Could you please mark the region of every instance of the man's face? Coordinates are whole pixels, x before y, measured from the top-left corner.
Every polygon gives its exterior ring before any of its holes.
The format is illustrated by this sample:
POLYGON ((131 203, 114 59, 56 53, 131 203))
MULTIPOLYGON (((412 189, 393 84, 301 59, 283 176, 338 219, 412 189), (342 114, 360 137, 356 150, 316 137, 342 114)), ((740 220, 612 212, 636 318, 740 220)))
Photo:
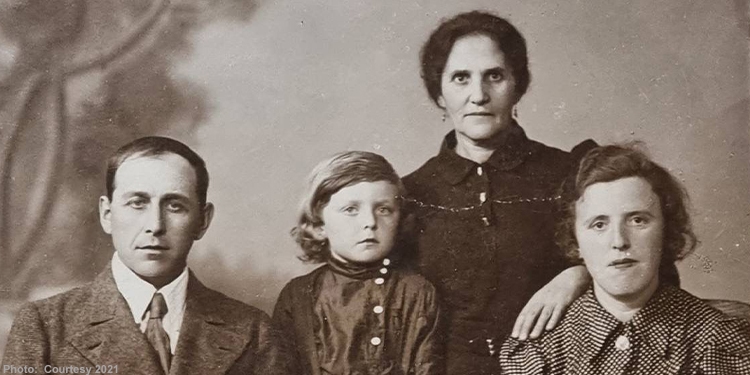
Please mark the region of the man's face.
POLYGON ((213 207, 210 203, 201 208, 196 190, 197 182, 196 173, 187 160, 176 154, 168 153, 154 156, 134 156, 124 161, 116 171, 111 202, 105 195, 100 198, 100 221, 104 231, 112 236, 114 247, 123 263, 141 278, 158 288, 169 283, 180 274, 186 265, 186 260, 194 241, 200 239, 208 228, 213 215, 213 207))

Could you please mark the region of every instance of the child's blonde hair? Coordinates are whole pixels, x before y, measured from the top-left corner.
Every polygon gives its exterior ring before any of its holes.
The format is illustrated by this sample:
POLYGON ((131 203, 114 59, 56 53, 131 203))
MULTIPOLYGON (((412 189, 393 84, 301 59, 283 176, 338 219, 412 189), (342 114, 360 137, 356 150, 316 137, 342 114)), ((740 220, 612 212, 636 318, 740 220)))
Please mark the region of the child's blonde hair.
POLYGON ((343 188, 363 182, 387 181, 398 188, 398 199, 402 210, 398 233, 402 233, 406 215, 403 202, 406 193, 402 181, 389 162, 383 157, 374 153, 362 151, 349 151, 336 154, 318 164, 308 177, 298 213, 298 223, 291 231, 291 235, 300 246, 305 254, 298 257, 305 262, 316 263, 326 262, 331 254, 328 240, 315 229, 323 225, 322 214, 323 209, 333 195, 343 188))

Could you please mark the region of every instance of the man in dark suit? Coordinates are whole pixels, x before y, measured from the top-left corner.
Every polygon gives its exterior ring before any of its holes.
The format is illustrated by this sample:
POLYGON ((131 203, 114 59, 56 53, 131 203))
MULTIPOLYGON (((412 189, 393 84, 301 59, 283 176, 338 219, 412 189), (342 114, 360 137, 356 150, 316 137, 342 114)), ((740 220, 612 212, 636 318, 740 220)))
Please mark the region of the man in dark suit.
POLYGON ((271 327, 268 314, 205 287, 188 269, 186 261, 194 241, 203 237, 211 222, 215 208, 206 199, 209 178, 204 161, 190 148, 175 140, 161 137, 145 137, 125 145, 107 162, 107 195, 99 198, 100 221, 104 231, 112 236, 115 251, 110 265, 90 284, 47 299, 31 303, 20 310, 11 329, 2 366, 3 372, 26 372, 45 373, 69 371, 97 373, 147 374, 295 374, 286 357, 283 341, 271 327))

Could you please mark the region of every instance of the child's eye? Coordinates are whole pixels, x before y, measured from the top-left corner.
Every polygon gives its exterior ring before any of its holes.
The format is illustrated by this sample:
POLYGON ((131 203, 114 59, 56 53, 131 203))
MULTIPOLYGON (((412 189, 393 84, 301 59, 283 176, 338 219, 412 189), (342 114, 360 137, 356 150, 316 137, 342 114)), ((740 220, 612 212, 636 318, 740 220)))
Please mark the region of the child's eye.
POLYGON ((358 213, 358 208, 354 206, 347 206, 343 208, 340 210, 346 214, 353 215, 358 213))
POLYGON ((393 213, 394 211, 394 209, 388 206, 382 206, 377 208, 377 213, 380 215, 389 215, 393 213))

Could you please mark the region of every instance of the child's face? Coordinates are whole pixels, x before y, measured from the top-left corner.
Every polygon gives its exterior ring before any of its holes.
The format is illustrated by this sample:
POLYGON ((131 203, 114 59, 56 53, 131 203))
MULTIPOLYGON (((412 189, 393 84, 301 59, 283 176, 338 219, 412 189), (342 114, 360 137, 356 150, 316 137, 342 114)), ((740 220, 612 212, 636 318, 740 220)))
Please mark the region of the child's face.
POLYGON ((345 262, 367 263, 377 261, 386 257, 391 250, 398 232, 400 213, 400 205, 397 198, 398 190, 396 186, 387 181, 377 181, 375 182, 362 182, 342 188, 331 196, 329 203, 323 208, 322 213, 323 224, 319 229, 324 236, 328 238, 331 254, 335 259, 345 262))

